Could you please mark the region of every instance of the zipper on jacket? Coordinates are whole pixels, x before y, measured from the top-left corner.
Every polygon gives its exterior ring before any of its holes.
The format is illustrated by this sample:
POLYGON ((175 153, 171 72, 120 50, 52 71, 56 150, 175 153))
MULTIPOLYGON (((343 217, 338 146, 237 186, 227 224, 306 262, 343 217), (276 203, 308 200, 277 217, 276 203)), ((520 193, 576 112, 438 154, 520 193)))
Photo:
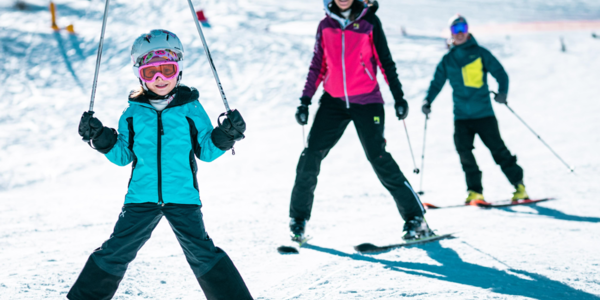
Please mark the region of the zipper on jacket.
POLYGON ((162 113, 161 111, 157 111, 158 120, 158 124, 157 129, 158 129, 157 136, 158 141, 157 142, 157 157, 158 179, 158 195, 159 199, 158 204, 164 206, 164 203, 162 195, 162 181, 161 158, 162 136, 163 134, 164 136, 164 132, 163 128, 161 115, 162 113))
POLYGON ((342 29, 342 59, 343 77, 343 81, 344 89, 346 104, 347 109, 351 108, 350 107, 349 98, 347 90, 347 79, 346 75, 345 58, 345 29, 342 29))
POLYGON ((373 77, 366 66, 364 62, 362 52, 360 55, 361 59, 361 63, 363 66, 368 76, 371 80, 372 82, 374 79, 373 77))

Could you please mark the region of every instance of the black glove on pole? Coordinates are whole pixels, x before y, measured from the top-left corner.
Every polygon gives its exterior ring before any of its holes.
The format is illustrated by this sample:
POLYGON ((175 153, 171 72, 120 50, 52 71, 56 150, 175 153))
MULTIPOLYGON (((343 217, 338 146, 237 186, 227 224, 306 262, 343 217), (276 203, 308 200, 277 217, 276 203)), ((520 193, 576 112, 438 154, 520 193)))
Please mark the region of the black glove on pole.
POLYGON ((431 104, 426 100, 424 100, 422 106, 422 111, 427 117, 431 112, 431 104))
POLYGON ((507 104, 507 94, 501 93, 494 93, 494 100, 499 103, 502 104, 507 104))
POLYGON ((93 116, 93 112, 84 112, 81 118, 78 131, 79 135, 85 138, 86 134, 89 139, 87 143, 94 149, 104 154, 108 153, 113 147, 116 144, 118 136, 117 132, 114 129, 103 126, 102 122, 93 116))
POLYGON ((301 125, 306 125, 308 122, 309 110, 307 105, 303 104, 297 107, 297 111, 295 115, 296 121, 301 125))
POLYGON ((400 121, 404 119, 408 116, 409 110, 408 104, 406 100, 402 99, 401 99, 397 101, 396 101, 394 106, 396 115, 400 121))

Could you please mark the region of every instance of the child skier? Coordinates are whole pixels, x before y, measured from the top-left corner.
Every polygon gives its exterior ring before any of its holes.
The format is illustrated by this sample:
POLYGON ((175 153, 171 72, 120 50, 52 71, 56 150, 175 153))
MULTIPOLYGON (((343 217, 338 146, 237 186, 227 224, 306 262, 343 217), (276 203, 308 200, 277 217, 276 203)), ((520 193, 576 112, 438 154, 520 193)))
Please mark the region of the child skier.
POLYGON ((400 214, 405 221, 403 238, 409 240, 427 237, 434 234, 423 218, 424 210, 418 197, 392 157, 385 149, 384 127, 385 119, 383 100, 376 78, 377 66, 381 69, 388 82, 395 101, 396 116, 401 120, 408 116, 408 105, 403 96, 403 92, 381 23, 375 13, 378 7, 376 2, 371 4, 358 0, 324 0, 326 16, 319 24, 313 58, 301 100, 301 105, 297 108, 296 119, 301 126, 307 124, 309 111, 308 106, 320 83, 323 82, 325 91, 320 100, 320 106, 316 114, 308 139, 308 145, 301 154, 297 168, 297 174, 291 197, 290 210, 290 228, 293 241, 301 243, 305 240, 305 231, 306 223, 310 218, 321 163, 340 138, 348 124, 353 121, 367 157, 380 181, 392 195, 400 214))
POLYGON ((122 166, 132 163, 132 172, 124 205, 111 237, 93 252, 67 296, 71 300, 112 299, 124 275, 128 265, 148 239, 161 218, 165 216, 184 251, 185 256, 207 299, 252 299, 243 279, 226 253, 214 245, 204 228, 196 176, 197 168, 195 156, 206 162, 212 161, 233 147, 234 143, 242 138, 245 130, 245 123, 237 111, 233 111, 221 126, 214 128, 198 99, 198 90, 179 84, 182 76, 181 62, 184 57, 183 46, 176 35, 166 30, 153 30, 135 39, 131 52, 134 72, 141 82, 140 90, 132 93, 129 98, 129 106, 124 112, 119 121, 118 131, 104 126, 92 113, 84 112, 79 125, 79 134, 90 139, 89 144, 115 164, 122 166))
POLYGON ((512 200, 527 199, 528 195, 523 184, 523 169, 516 163, 517 159, 509 152, 500 135, 498 124, 493 111, 487 81, 487 71, 498 81, 499 89, 494 99, 498 103, 507 104, 508 76, 499 61, 486 49, 478 45, 475 39, 468 31, 468 25, 466 19, 459 15, 452 17, 449 24, 452 35, 450 49, 438 65, 422 108, 423 113, 427 115, 431 112, 431 104, 439 93, 448 78, 453 89, 455 125, 454 141, 466 178, 468 193, 466 204, 475 204, 479 201, 484 201, 482 182, 482 173, 479 169, 472 151, 475 135, 478 134, 481 139, 491 152, 494 159, 516 190, 513 194, 512 200))

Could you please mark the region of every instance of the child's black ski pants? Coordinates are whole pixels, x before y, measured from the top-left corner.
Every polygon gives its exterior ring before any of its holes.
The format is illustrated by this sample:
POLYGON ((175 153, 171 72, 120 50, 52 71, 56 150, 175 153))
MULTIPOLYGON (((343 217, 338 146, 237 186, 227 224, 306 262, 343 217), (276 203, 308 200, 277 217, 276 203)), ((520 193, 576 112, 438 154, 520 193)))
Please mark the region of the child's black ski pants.
POLYGON ((250 294, 241 276, 226 253, 215 245, 206 233, 199 205, 169 204, 162 206, 155 203, 142 203, 140 204, 125 204, 122 209, 112 235, 101 246, 92 253, 80 275, 68 294, 67 298, 73 300, 100 300, 111 299, 115 294, 129 264, 150 237, 152 232, 164 215, 182 247, 187 260, 208 300, 219 299, 252 299, 250 294))

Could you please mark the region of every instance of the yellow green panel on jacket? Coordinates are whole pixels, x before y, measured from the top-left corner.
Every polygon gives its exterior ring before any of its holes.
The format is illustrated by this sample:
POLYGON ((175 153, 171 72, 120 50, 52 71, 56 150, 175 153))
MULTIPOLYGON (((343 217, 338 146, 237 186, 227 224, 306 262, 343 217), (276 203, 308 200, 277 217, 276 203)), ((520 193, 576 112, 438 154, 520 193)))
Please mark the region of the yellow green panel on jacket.
POLYGON ((462 73, 465 87, 480 88, 484 85, 483 76, 484 76, 482 60, 481 56, 472 62, 466 65, 462 69, 462 73))

